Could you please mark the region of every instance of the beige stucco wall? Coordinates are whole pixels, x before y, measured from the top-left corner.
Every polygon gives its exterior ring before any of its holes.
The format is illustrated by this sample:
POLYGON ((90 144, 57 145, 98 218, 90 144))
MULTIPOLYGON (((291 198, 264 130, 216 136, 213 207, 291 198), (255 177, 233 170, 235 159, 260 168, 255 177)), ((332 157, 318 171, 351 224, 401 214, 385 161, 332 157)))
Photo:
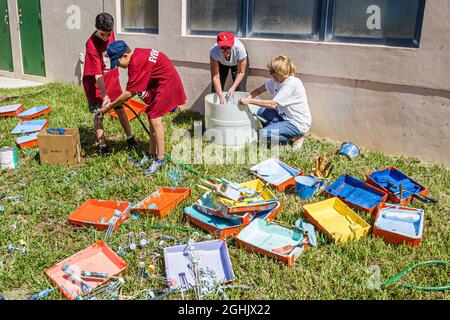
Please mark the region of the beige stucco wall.
MULTIPOLYGON (((312 133, 339 140, 350 140, 362 146, 388 153, 417 156, 426 161, 443 163, 450 168, 450 149, 447 145, 450 137, 450 37, 450 2, 446 0, 427 0, 420 49, 377 46, 260 39, 243 39, 251 60, 252 71, 247 89, 251 89, 264 81, 266 63, 272 56, 282 53, 291 57, 296 64, 307 89, 313 118, 312 133)), ((126 41, 132 47, 154 47, 164 52, 173 59, 181 75, 188 97, 188 107, 201 111, 203 104, 203 97, 209 90, 208 53, 215 37, 186 35, 184 30, 185 22, 185 0, 161 0, 159 9, 160 31, 158 35, 120 33, 120 0, 41 0, 47 80, 69 82, 79 82, 79 53, 84 51, 84 43, 93 30, 95 15, 104 9, 116 16, 118 31, 117 37, 126 41), (75 3, 81 8, 81 29, 69 31, 66 26, 67 7, 75 3)), ((20 49, 16 26, 15 0, 8 0, 10 9, 15 73, 11 74, 0 71, 0 75, 30 78, 21 74, 20 49)), ((126 73, 122 71, 122 81, 126 82, 126 73)))

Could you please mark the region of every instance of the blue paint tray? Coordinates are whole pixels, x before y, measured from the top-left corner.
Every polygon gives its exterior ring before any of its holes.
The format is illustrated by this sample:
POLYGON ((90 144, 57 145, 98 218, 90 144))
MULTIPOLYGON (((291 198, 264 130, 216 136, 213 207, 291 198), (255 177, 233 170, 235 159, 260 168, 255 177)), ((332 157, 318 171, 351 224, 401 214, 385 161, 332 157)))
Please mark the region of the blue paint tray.
POLYGON ((429 192, 429 190, 412 179, 399 170, 393 167, 388 167, 388 168, 366 175, 366 181, 375 186, 388 193, 389 201, 400 204, 408 204, 412 202, 414 195, 419 195, 426 196, 429 192), (400 195, 400 185, 402 185, 402 195, 400 195))
POLYGON ((411 247, 419 245, 423 235, 424 223, 424 210, 394 205, 384 204, 379 211, 374 226, 374 236, 382 238, 385 241, 392 244, 400 244, 405 243, 411 247))
POLYGON ((47 120, 30 120, 32 121, 27 121, 19 122, 17 126, 13 129, 11 133, 14 134, 25 134, 29 133, 38 132, 42 130, 49 125, 47 120))
POLYGON ((372 213, 379 204, 383 203, 387 200, 388 194, 369 184, 352 176, 345 174, 340 177, 325 189, 328 194, 334 197, 338 197, 349 206, 372 213))
MULTIPOLYGON (((209 233, 213 234, 216 238, 223 239, 230 237, 239 232, 242 228, 248 224, 235 219, 228 219, 210 215, 203 213, 194 205, 184 209, 184 217, 191 222, 209 233)), ((250 221, 257 219, 275 219, 276 215, 280 212, 282 206, 280 201, 276 208, 258 213, 253 214, 250 221)))
POLYGON ((236 238, 237 244, 251 251, 257 252, 261 254, 266 255, 284 262, 290 265, 294 265, 295 261, 308 245, 304 244, 305 240, 305 234, 298 229, 289 229, 260 219, 256 219, 238 234, 236 238), (290 252, 283 254, 276 251, 287 246, 292 246, 292 250, 290 252))
POLYGON ((249 171, 260 179, 269 183, 274 186, 277 190, 282 191, 291 186, 295 185, 294 178, 303 174, 302 170, 289 165, 275 158, 270 159, 266 160, 261 163, 254 166, 249 171))

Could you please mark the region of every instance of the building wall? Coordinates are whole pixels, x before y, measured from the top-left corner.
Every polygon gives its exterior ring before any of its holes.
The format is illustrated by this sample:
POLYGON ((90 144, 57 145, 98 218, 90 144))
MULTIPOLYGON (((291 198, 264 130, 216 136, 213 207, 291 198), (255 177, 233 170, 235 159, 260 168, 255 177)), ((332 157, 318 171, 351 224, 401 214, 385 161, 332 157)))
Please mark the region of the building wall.
MULTIPOLYGON (((450 24, 450 3, 446 0, 429 0, 426 5, 420 49, 355 44, 321 43, 305 41, 254 39, 243 39, 249 54, 252 69, 248 84, 249 91, 261 84, 268 76, 266 69, 267 60, 276 55, 283 54, 290 56, 298 67, 300 77, 305 83, 313 116, 312 134, 339 140, 349 140, 361 146, 392 154, 401 154, 418 157, 428 162, 438 162, 450 167, 450 149, 447 145, 450 137, 450 24)), ((103 10, 116 16, 117 28, 117 38, 125 40, 132 47, 154 47, 166 53, 174 62, 181 75, 188 97, 187 107, 202 112, 204 95, 210 92, 209 59, 208 52, 216 38, 209 36, 191 36, 185 34, 186 0, 170 0, 160 1, 159 16, 160 28, 159 35, 120 33, 120 0, 79 0, 75 2, 81 8, 81 29, 67 30, 66 21, 69 16, 65 10, 76 1, 60 0, 41 0, 47 79, 38 79, 45 81, 80 82, 79 54, 84 51, 84 43, 93 30, 95 15, 103 10)), ((17 23, 14 0, 9 0, 15 72, 11 74, 0 71, 0 75, 13 76, 36 80, 35 77, 22 76, 18 36, 14 27, 17 23)), ((122 82, 126 83, 126 72, 122 72, 122 82)))

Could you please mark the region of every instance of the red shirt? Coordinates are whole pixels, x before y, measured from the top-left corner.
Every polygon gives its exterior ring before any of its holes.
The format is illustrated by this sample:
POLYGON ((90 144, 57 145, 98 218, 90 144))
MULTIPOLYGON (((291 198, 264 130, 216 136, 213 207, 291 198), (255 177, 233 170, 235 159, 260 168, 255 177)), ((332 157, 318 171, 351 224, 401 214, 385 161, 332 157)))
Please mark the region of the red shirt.
POLYGON ((96 31, 90 37, 86 44, 86 53, 84 66, 83 85, 87 99, 90 104, 100 104, 104 101, 100 90, 96 82, 95 77, 97 75, 103 75, 106 91, 112 102, 122 94, 122 89, 120 83, 118 67, 112 70, 110 68, 110 60, 106 52, 108 45, 115 40, 114 32, 112 33, 110 39, 106 42, 96 36, 96 31))
POLYGON ((186 97, 185 92, 179 74, 168 57, 163 53, 153 49, 147 49, 137 48, 134 51, 129 64, 127 90, 137 94, 148 106, 146 111, 150 118, 156 118, 160 117, 185 103, 186 97))

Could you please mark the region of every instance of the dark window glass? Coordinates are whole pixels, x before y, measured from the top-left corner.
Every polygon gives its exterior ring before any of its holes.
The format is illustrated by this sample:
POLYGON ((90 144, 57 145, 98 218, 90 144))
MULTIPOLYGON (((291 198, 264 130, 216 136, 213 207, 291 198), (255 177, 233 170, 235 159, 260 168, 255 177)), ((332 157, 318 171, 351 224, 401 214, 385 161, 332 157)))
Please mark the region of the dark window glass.
POLYGON ((158 17, 158 0, 122 0, 122 27, 124 31, 144 32, 157 33, 159 24, 158 17))
POLYGON ((215 0, 190 0, 188 9, 189 19, 189 26, 190 32, 220 32, 222 31, 239 32, 241 28, 241 0, 223 0, 219 1, 215 0))
POLYGON ((415 39, 417 23, 419 12, 419 0, 335 0, 334 16, 333 21, 333 36, 344 37, 392 39, 415 39))
POLYGON ((276 1, 268 0, 252 0, 251 25, 250 29, 252 33, 263 33, 277 35, 312 35, 317 33, 319 6, 320 1, 316 0, 280 0, 276 1))

